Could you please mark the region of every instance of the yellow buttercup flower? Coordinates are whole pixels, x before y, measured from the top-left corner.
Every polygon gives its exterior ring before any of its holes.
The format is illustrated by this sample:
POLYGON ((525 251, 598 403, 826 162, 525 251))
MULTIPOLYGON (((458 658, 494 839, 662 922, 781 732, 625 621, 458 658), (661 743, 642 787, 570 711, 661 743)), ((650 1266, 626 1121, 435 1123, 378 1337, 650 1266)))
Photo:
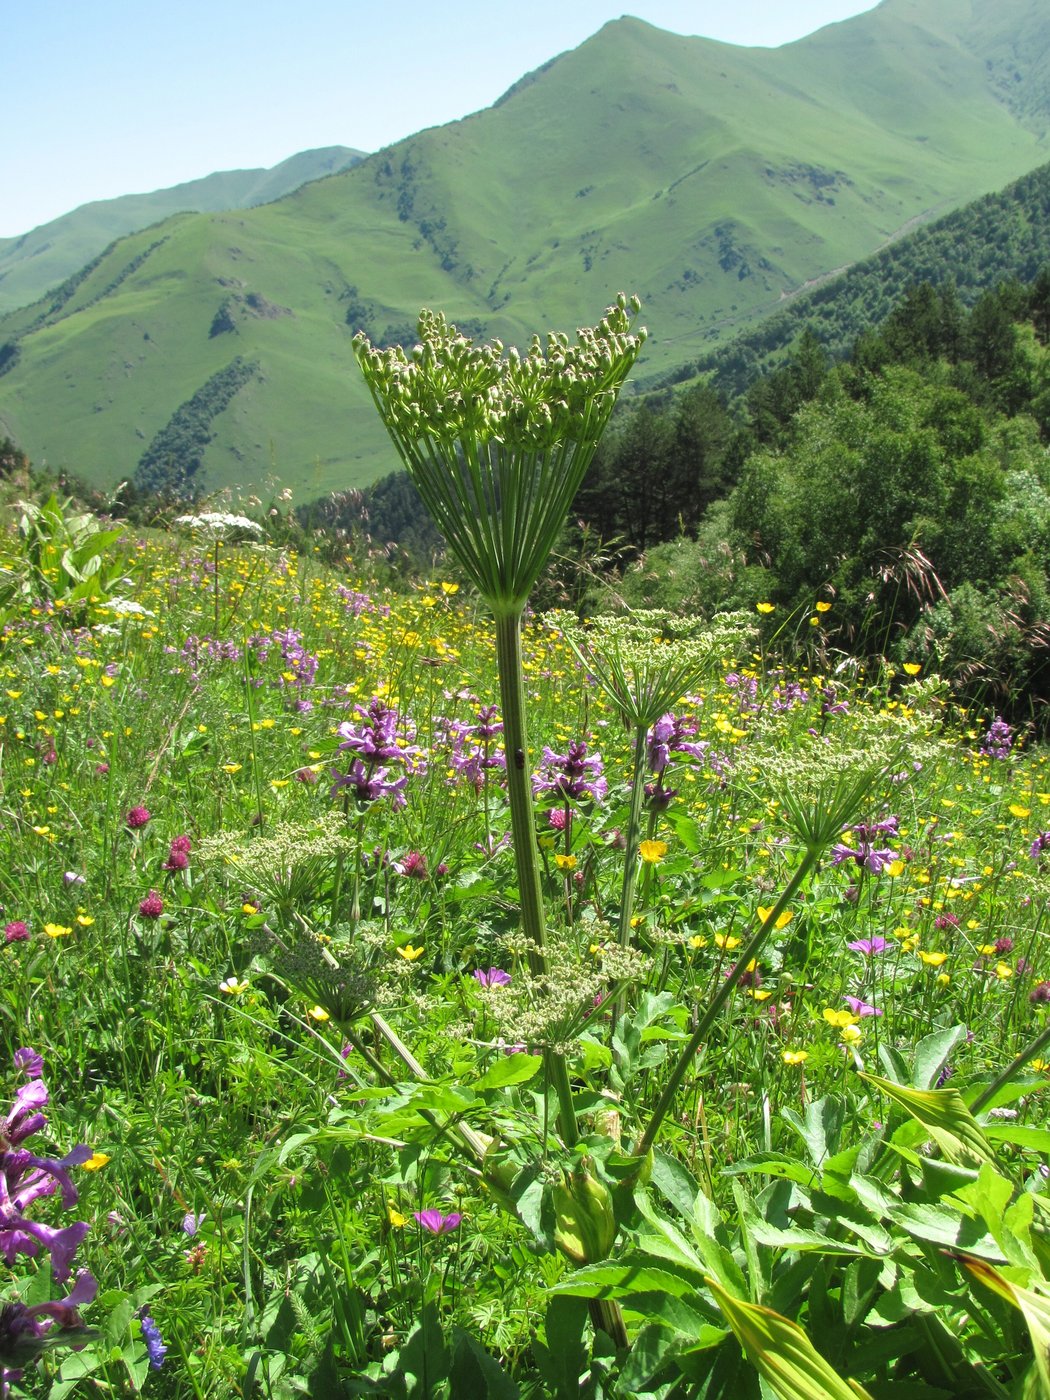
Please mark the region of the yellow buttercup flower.
POLYGON ((912 677, 917 676, 921 670, 921 664, 915 663, 904 663, 903 668, 906 674, 912 677))
POLYGON ((1019 804, 1015 803, 1009 805, 1009 810, 1012 815, 1019 819, 1027 818, 1030 814, 1030 809, 1019 804))
POLYGON ((720 934, 714 934, 714 941, 717 947, 725 951, 732 951, 740 945, 741 939, 735 936, 720 934))
MULTIPOLYGON (((775 924, 776 929, 781 929, 791 922, 793 915, 792 911, 784 910, 778 917, 775 924)), ((764 924, 769 918, 773 911, 773 906, 767 907, 758 906, 757 913, 760 922, 764 924)))
POLYGON ((111 1155, 99 1151, 95 1151, 90 1158, 81 1164, 85 1171, 98 1171, 108 1163, 111 1159, 111 1155))
POLYGON ((320 1023, 327 1022, 330 1018, 330 1014, 325 1008, 317 1003, 308 1010, 307 1015, 312 1019, 320 1023))
POLYGON ((571 871, 575 869, 578 863, 576 855, 560 853, 555 855, 555 862, 559 870, 567 871, 571 871))
POLYGON ((919 949, 916 954, 925 965, 932 967, 941 967, 947 960, 948 954, 942 951, 930 952, 919 949))
POLYGON ((815 607, 816 612, 821 613, 825 613, 829 611, 832 606, 831 602, 825 601, 820 601, 816 602, 815 607))
POLYGON ((54 923, 46 923, 44 927, 44 931, 46 935, 52 938, 60 938, 70 935, 73 931, 72 926, 65 926, 54 923))
POLYGON ((785 1064, 790 1065, 802 1065, 808 1058, 809 1052, 805 1050, 797 1050, 785 1049, 782 1053, 782 1059, 785 1064))
POLYGON ((421 957, 424 951, 424 946, 415 947, 410 943, 397 948, 398 955, 407 961, 414 961, 421 957))
POLYGON ((774 604, 767 602, 760 602, 756 604, 756 610, 763 615, 767 615, 773 612, 775 608, 774 604))
POLYGON ((856 1023, 856 1018, 853 1012, 847 1009, 825 1008, 822 1013, 823 1017, 828 1024, 836 1028, 843 1029, 856 1023))
POLYGON ((666 855, 669 848, 666 842, 659 840, 643 840, 640 844, 639 850, 642 861, 648 864, 658 864, 666 855))

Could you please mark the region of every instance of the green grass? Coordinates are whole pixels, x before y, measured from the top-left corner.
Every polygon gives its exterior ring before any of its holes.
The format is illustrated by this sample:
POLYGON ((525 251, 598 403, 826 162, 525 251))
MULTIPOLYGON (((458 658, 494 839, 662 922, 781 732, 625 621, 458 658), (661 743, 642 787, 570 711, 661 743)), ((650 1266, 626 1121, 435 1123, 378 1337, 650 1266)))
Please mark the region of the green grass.
MULTIPOLYGON (((22 1044, 42 1052, 52 1097, 47 1142, 58 1156, 80 1141, 108 1159, 75 1175, 88 1236, 78 1253, 103 1290, 84 1316, 106 1336, 82 1353, 52 1352, 44 1373, 92 1374, 120 1395, 216 1397, 243 1393, 250 1374, 281 1400, 309 1385, 325 1396, 410 1358, 419 1321, 453 1345, 461 1327, 536 1399, 557 1393, 539 1375, 532 1340, 557 1337, 549 1290, 580 1277, 551 1245, 538 1204, 513 1218, 431 1121, 466 1121, 533 1173, 534 1195, 570 1162, 544 1118, 540 1056, 505 1057, 496 1039, 532 1039, 526 1026, 586 992, 582 1030, 568 1038, 586 1152, 601 1153, 600 1110, 617 1106, 626 1144, 638 1139, 691 1024, 803 857, 790 805, 839 757, 895 734, 907 742, 907 773, 870 791, 862 819, 897 818, 883 869, 826 858, 799 890, 689 1069, 664 1134, 644 1219, 620 1201, 613 1259, 662 1258, 694 1227, 682 1200, 702 1185, 711 1238, 740 1227, 734 1180, 768 1220, 736 1254, 753 1295, 799 1317, 842 1373, 878 1380, 875 1338, 910 1322, 842 1325, 838 1297, 847 1260, 824 1256, 804 1299, 791 1293, 809 1258, 782 1235, 808 1211, 806 1190, 827 1154, 803 1147, 791 1119, 820 1100, 841 1203, 851 1171, 877 1173, 893 1229, 894 1191, 920 1189, 897 1153, 870 1156, 890 1133, 906 1158, 922 1141, 854 1071, 950 1060, 953 1086, 970 1099, 1048 1023, 1033 991, 1048 980, 1045 864, 1029 848, 1050 821, 1048 754, 1016 743, 1002 759, 980 753, 986 720, 947 713, 932 682, 884 672, 837 685, 837 712, 823 710, 823 612, 807 632, 811 663, 786 671, 771 658, 777 613, 760 614, 757 645, 713 656, 696 693, 676 707, 702 749, 673 755, 665 779, 678 795, 644 817, 653 861, 643 867, 632 939, 641 952, 618 1033, 589 990, 608 953, 623 863, 631 756, 620 723, 558 634, 536 623, 525 634, 532 772, 578 738, 603 757, 608 795, 568 805, 569 834, 548 823, 557 797, 538 797, 544 891, 562 979, 554 994, 532 986, 519 945, 505 794, 498 767, 477 787, 458 765, 484 746, 462 730, 495 695, 491 624, 447 577, 395 594, 274 546, 239 548, 162 533, 124 541, 124 566, 144 616, 40 606, 9 615, 1 635, 0 895, 5 923, 26 922, 30 936, 0 944, 0 1065, 22 1044), (427 761, 413 763, 403 807, 332 799, 330 780, 353 756, 337 747, 376 695, 401 711, 400 733, 427 761), (266 928, 300 947, 309 928, 352 970, 434 1081, 422 1090, 365 1013, 260 948, 266 928), (303 827, 278 864, 261 855, 282 827, 334 819, 346 842, 340 857, 303 827), (755 1154, 774 1152, 800 1185, 788 1218, 767 1158, 760 1177, 732 1177, 755 1154), (134 1311, 147 1302, 170 1349, 162 1371, 149 1373, 134 1311), (462 1212, 456 1231, 431 1239, 412 1220, 423 1209, 462 1212), (512 985, 483 992, 474 970, 507 969, 512 985), (190 837, 188 868, 166 869, 175 836, 190 837), (884 1013, 843 1019, 851 995, 884 1013), (163 899, 161 916, 139 910, 151 889, 163 899), (874 937, 886 947, 869 955, 848 945, 874 937), (150 820, 132 829, 127 813, 142 805, 150 820)), ((1044 1208, 1046 1055, 1023 1076, 1017 1119, 981 1116, 1000 1144, 999 1169, 1044 1208)), ((1003 1386, 1029 1353, 1001 1317, 996 1348, 943 1286, 924 1325, 948 1328, 1003 1386)), ((896 1242, 894 1268, 947 1271, 940 1246, 896 1242)), ((652 1294, 628 1300, 629 1341, 663 1314, 652 1294)), ((49 1283, 20 1256, 0 1301, 49 1283)), ((670 1276, 701 1311, 711 1302, 681 1260, 670 1276)), ((747 1368, 725 1380, 723 1400, 758 1394, 747 1368)), ((900 1295, 877 1266, 869 1283, 888 1312, 900 1295)), ((706 1340, 734 1368, 732 1345, 711 1323, 706 1340)), ((50 1380, 30 1372, 27 1394, 46 1396, 50 1380)))
POLYGON ((777 51, 751 50, 669 35, 631 18, 615 22, 487 111, 414 137, 276 204, 241 213, 183 218, 118 243, 49 325, 25 330, 44 305, 0 319, 0 341, 22 334, 20 362, 0 380, 0 424, 37 460, 109 485, 131 474, 146 443, 181 403, 236 354, 260 362, 262 377, 219 418, 204 461, 208 487, 258 488, 272 469, 302 497, 367 483, 394 465, 352 366, 345 317, 351 287, 368 307, 372 335, 412 320, 428 304, 518 343, 540 327, 591 321, 621 288, 641 295, 651 336, 642 373, 671 371, 777 307, 785 293, 870 253, 904 227, 1000 186, 1046 159, 1038 112, 1006 107, 985 56, 999 53, 1010 26, 1026 22, 1034 43, 1045 23, 1036 7, 1017 2, 995 30, 955 6, 891 4, 777 51), (230 291, 258 293, 295 314, 271 320, 241 314, 235 332, 209 340, 211 318, 230 291), (138 252, 160 237, 166 241, 112 291, 101 295, 138 252))

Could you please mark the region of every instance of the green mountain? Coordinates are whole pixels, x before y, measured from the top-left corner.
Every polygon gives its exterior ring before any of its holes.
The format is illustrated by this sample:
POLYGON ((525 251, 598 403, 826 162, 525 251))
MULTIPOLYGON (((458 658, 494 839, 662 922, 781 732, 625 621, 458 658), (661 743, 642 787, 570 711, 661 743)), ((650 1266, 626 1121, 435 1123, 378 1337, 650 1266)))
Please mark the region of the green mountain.
POLYGON ((226 171, 161 190, 89 203, 15 238, 0 238, 0 314, 32 303, 106 249, 115 240, 183 211, 210 212, 252 207, 279 199, 307 182, 340 172, 363 159, 363 153, 341 145, 298 153, 271 168, 226 171))
POLYGON ((776 310, 797 290, 855 262, 903 233, 1039 166, 1050 156, 1050 17, 1042 0, 886 0, 874 10, 777 50, 749 49, 668 34, 626 17, 522 80, 489 110, 410 138, 279 202, 248 211, 180 216, 122 240, 56 293, 0 320, 0 426, 32 455, 106 485, 132 474, 143 484, 257 487, 274 471, 303 498, 369 482, 397 465, 351 359, 349 339, 359 327, 379 341, 408 340, 420 305, 441 307, 464 328, 522 342, 534 331, 592 321, 619 289, 639 292, 652 335, 642 375, 667 374, 776 310))

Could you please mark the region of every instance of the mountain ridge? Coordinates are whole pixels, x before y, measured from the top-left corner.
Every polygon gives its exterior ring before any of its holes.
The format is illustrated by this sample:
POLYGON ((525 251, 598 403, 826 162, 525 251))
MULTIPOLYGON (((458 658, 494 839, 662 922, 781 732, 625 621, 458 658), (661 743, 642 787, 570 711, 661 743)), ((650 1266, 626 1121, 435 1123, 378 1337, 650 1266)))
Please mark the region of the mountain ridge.
POLYGON ((215 212, 237 207, 248 208, 282 198, 309 181, 336 174, 361 160, 365 153, 343 146, 328 146, 294 154, 274 166, 219 171, 171 186, 88 202, 23 233, 0 240, 0 314, 19 309, 47 293, 121 237, 139 231, 179 212, 215 212))
POLYGON ((259 367, 215 417, 192 469, 181 463, 179 479, 212 489, 236 482, 253 489, 275 468, 286 482, 313 494, 368 482, 397 465, 352 363, 349 340, 358 329, 383 343, 414 338, 414 316, 423 304, 440 307, 469 332, 525 342, 534 331, 592 321, 620 288, 641 295, 651 332, 645 372, 655 375, 696 359, 735 328, 770 315, 794 290, 874 252, 903 227, 997 189, 1050 158, 1050 100, 1023 98, 1027 72, 1040 76, 1050 50, 1050 23, 1037 0, 958 0, 885 0, 876 9, 778 49, 754 50, 672 35, 631 17, 616 21, 512 86, 495 106, 396 143, 346 171, 254 210, 183 216, 120 241, 64 296, 0 318, 0 426, 34 455, 102 482, 127 475, 178 413, 236 359, 259 367), (994 56, 1010 49, 993 16, 1005 8, 1005 23, 1025 24, 1038 50, 1016 81, 1024 122, 1000 98, 994 56))

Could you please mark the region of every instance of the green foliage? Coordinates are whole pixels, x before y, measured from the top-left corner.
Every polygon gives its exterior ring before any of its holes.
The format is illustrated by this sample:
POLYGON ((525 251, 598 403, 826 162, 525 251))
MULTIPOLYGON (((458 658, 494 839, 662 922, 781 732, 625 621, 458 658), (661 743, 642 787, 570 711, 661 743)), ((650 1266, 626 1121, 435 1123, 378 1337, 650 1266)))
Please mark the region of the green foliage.
POLYGON ((136 466, 133 482, 137 490, 151 492, 161 497, 190 498, 200 494, 203 484, 201 472, 205 450, 213 435, 212 423, 223 413, 237 393, 258 374, 258 363, 238 356, 213 376, 176 410, 167 424, 154 437, 136 466))
POLYGON ((72 514, 70 501, 62 502, 53 494, 43 503, 19 502, 19 547, 0 568, 0 610, 6 618, 31 604, 54 604, 81 618, 88 607, 113 603, 133 585, 127 575, 127 562, 114 553, 113 546, 124 532, 119 528, 105 530, 91 513, 72 514))

